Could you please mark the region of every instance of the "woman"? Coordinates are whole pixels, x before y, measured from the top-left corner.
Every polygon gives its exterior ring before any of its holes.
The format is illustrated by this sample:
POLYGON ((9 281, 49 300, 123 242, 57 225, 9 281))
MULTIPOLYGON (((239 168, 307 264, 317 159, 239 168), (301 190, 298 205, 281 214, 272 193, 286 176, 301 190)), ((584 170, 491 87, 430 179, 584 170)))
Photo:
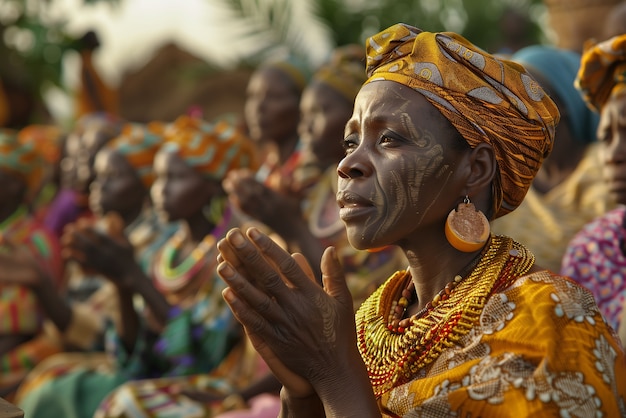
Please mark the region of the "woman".
POLYGON ((561 116, 560 123, 555 135, 554 147, 535 176, 533 182, 520 206, 508 216, 495 219, 491 229, 498 234, 511 236, 528 246, 535 256, 538 264, 554 272, 558 272, 568 242, 586 223, 615 206, 601 177, 601 167, 599 147, 595 140, 598 118, 585 104, 573 84, 580 65, 580 55, 574 52, 547 46, 534 45, 520 50, 510 59, 523 65, 548 93, 558 106, 561 116))
POLYGON ((60 187, 54 198, 46 210, 44 224, 60 238, 66 225, 81 219, 90 219, 93 215, 89 209, 88 198, 90 185, 94 178, 93 165, 96 154, 106 143, 120 134, 122 123, 120 119, 107 114, 96 113, 84 116, 79 120, 64 142, 65 148, 64 155, 60 164, 60 187))
POLYGON ((35 364, 60 350, 60 346, 54 341, 46 337, 43 331, 43 318, 42 311, 45 307, 40 302, 40 296, 47 294, 56 294, 59 290, 63 269, 59 243, 55 236, 47 229, 29 212, 30 204, 38 191, 43 172, 40 155, 36 152, 31 143, 20 142, 16 132, 3 129, 0 133, 0 215, 0 318, 0 396, 11 398, 16 387, 35 364), (46 279, 35 285, 21 267, 23 263, 46 274, 46 279))
POLYGON ((615 199, 619 206, 586 225, 571 241, 563 258, 561 273, 571 277, 592 292, 604 317, 616 331, 624 321, 624 306, 626 299, 626 248, 624 244, 626 236, 626 195, 624 187, 624 164, 625 160, 624 147, 626 143, 626 124, 624 120, 626 113, 626 35, 622 35, 598 44, 587 50, 582 57, 581 68, 576 81, 590 107, 600 113, 601 117, 597 132, 600 141, 603 173, 610 195, 615 199))
POLYGON ((626 373, 625 357, 587 290, 534 264, 532 253, 509 237, 489 235, 487 217, 501 217, 519 205, 542 161, 551 149, 558 113, 556 106, 520 65, 492 57, 454 33, 429 33, 400 23, 367 40, 368 78, 356 99, 354 113, 346 128, 345 143, 347 154, 338 166, 339 182, 337 198, 351 245, 361 249, 398 244, 408 257, 409 269, 392 275, 360 308, 355 317, 335 249, 327 249, 321 261, 324 289, 317 285, 301 255, 289 255, 256 230, 233 230, 217 245, 222 258, 217 271, 229 286, 222 295, 282 384, 282 416, 378 417, 383 416, 624 416, 625 381, 617 379, 626 373))
POLYGON ((148 408, 155 406, 140 388, 136 399, 128 396, 129 388, 120 385, 131 380, 191 375, 197 373, 205 373, 216 367, 239 339, 239 331, 219 295, 222 286, 215 274, 215 243, 228 228, 240 224, 239 217, 225 203, 226 199, 220 185, 223 175, 233 168, 254 168, 254 149, 240 132, 227 124, 213 125, 200 120, 182 117, 171 125, 161 129, 166 140, 155 158, 154 165, 156 180, 151 189, 152 200, 158 212, 166 222, 181 221, 181 227, 163 246, 155 257, 148 276, 134 259, 132 246, 123 235, 119 223, 110 224, 107 236, 90 227, 77 228, 68 244, 72 249, 74 258, 84 266, 103 275, 113 283, 119 304, 120 322, 108 330, 107 345, 112 364, 77 364, 69 370, 51 368, 48 373, 55 376, 51 384, 38 392, 25 392, 20 404, 28 416, 63 416, 90 417, 109 393, 115 389, 105 407, 119 412, 117 393, 121 394, 121 400, 144 401, 148 408), (139 297, 144 308, 140 312, 134 304, 139 297))
POLYGON ((266 194, 274 190, 289 196, 294 192, 294 175, 300 156, 298 131, 299 117, 299 104, 302 93, 310 78, 310 71, 306 65, 294 57, 283 60, 269 61, 260 66, 253 74, 248 83, 246 101, 244 109, 245 123, 250 137, 259 147, 263 155, 261 167, 255 172, 248 170, 237 170, 228 176, 229 194, 232 203, 242 211, 251 217, 261 221, 271 215, 275 207, 265 201, 266 194))

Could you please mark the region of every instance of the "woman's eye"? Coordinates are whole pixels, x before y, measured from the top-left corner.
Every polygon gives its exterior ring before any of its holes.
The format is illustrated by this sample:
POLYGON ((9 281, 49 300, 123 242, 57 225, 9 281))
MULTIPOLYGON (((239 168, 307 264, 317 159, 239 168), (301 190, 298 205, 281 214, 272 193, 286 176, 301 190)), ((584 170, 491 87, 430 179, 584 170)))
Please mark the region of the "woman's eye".
POLYGON ((347 154, 351 152, 353 150, 358 146, 358 142, 356 138, 351 135, 344 138, 343 143, 343 147, 347 154))

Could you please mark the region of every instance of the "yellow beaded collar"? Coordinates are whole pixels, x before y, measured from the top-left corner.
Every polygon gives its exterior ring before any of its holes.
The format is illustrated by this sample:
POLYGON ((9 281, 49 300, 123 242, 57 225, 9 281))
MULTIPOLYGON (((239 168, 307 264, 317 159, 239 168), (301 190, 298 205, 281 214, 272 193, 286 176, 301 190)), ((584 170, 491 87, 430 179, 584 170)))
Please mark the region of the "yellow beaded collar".
POLYGON ((357 312, 356 319, 358 347, 367 368, 374 392, 378 397, 395 386, 408 382, 425 366, 437 359, 443 350, 452 346, 477 323, 484 306, 490 295, 508 286, 529 271, 535 260, 534 255, 522 245, 507 237, 501 236, 492 236, 488 249, 470 274, 462 280, 446 300, 421 312, 410 319, 410 324, 403 334, 388 330, 388 315, 394 298, 412 279, 408 271, 397 272, 366 301, 357 312))

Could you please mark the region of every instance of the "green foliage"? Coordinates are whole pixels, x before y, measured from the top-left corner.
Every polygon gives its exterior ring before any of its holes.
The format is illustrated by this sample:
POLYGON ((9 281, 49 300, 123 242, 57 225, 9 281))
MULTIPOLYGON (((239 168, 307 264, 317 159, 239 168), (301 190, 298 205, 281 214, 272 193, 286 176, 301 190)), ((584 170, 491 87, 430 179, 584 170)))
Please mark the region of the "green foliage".
POLYGON ((228 25, 237 21, 246 28, 241 38, 233 37, 238 42, 247 42, 252 39, 264 39, 265 42, 256 42, 257 49, 252 53, 260 56, 270 54, 278 48, 285 48, 293 52, 302 51, 305 33, 300 30, 301 23, 291 18, 295 3, 299 3, 299 7, 308 7, 310 21, 315 22, 324 28, 333 45, 343 45, 351 43, 363 43, 367 37, 398 22, 404 22, 428 31, 456 31, 484 49, 495 52, 504 46, 505 34, 502 29, 514 29, 503 27, 502 17, 506 9, 516 10, 529 18, 528 25, 525 29, 525 39, 514 39, 509 42, 530 44, 541 42, 541 31, 537 22, 538 8, 542 7, 542 0, 334 0, 221 0, 222 6, 232 12, 228 25))
MULTIPOLYGON (((77 47, 76 40, 66 34, 64 21, 52 21, 48 18, 49 12, 55 0, 0 0, 3 4, 0 13, 0 52, 3 62, 0 66, 0 79, 40 99, 46 89, 52 86, 62 87, 62 59, 65 52, 77 47)), ((86 4, 94 4, 100 2, 115 4, 120 0, 81 0, 86 4)))

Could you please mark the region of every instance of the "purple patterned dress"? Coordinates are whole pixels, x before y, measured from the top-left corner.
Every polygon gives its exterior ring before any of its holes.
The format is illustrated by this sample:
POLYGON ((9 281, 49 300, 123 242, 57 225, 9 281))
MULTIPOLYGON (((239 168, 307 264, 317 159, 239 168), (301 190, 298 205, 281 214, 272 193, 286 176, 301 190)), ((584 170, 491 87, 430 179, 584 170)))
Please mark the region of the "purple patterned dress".
POLYGON ((623 224, 626 213, 626 207, 620 207, 610 211, 589 223, 578 232, 569 244, 564 256, 560 273, 568 276, 587 288, 592 292, 603 315, 607 321, 616 331, 619 327, 620 319, 626 295, 626 257, 621 250, 623 242, 626 238, 626 229, 623 224))

